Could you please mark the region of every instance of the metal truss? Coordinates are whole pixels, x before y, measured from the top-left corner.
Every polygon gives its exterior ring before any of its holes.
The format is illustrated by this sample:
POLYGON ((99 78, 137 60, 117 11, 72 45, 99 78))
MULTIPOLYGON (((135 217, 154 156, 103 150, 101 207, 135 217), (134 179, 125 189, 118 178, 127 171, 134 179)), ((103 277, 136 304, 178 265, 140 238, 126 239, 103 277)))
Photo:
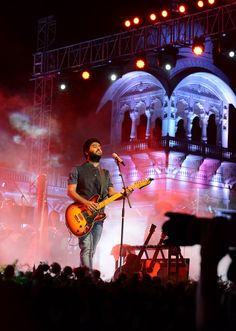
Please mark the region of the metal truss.
MULTIPOLYGON (((54 79, 53 75, 43 74, 35 78, 34 95, 34 105, 31 112, 31 119, 34 132, 29 143, 29 170, 38 174, 44 173, 47 174, 49 166, 50 150, 51 120, 53 91, 54 79)), ((55 40, 56 30, 56 20, 51 16, 39 20, 38 27, 37 50, 43 53, 51 46, 55 40)), ((47 64, 44 60, 39 63, 42 73, 45 73, 47 69, 47 64)), ((36 61, 33 65, 37 65, 36 61)), ((34 60, 37 61, 37 57, 34 60)))
POLYGON ((221 36, 221 34, 236 30, 236 2, 227 5, 221 6, 201 12, 187 15, 177 18, 142 27, 125 32, 107 36, 97 39, 43 52, 38 52, 34 54, 34 59, 33 78, 43 75, 59 72, 70 69, 79 69, 87 65, 93 67, 105 65, 112 59, 124 58, 129 58, 142 52, 146 54, 150 52, 155 52, 159 49, 168 45, 191 45, 197 36, 216 38, 221 36))
POLYGON ((40 77, 35 80, 34 105, 31 114, 32 126, 34 131, 30 146, 30 163, 29 167, 31 171, 38 173, 46 173, 48 172, 50 156, 50 147, 51 125, 52 101, 54 79, 51 75, 47 75, 49 76, 40 77))

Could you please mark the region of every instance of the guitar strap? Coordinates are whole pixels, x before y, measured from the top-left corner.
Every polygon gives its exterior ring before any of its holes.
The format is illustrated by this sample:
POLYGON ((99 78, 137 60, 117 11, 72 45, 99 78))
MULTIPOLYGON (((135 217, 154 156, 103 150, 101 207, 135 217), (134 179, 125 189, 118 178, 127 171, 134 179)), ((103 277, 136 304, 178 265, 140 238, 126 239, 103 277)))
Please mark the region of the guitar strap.
POLYGON ((101 183, 100 192, 100 198, 103 198, 103 191, 105 183, 105 173, 104 168, 103 170, 100 166, 99 168, 100 178, 100 185, 101 183))

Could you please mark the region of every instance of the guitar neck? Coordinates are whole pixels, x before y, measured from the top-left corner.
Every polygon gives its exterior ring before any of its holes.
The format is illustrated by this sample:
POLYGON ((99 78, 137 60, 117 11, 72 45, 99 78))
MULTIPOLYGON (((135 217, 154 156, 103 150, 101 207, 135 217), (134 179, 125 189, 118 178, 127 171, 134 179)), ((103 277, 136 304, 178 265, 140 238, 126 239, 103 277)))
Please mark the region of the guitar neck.
POLYGON ((156 262, 157 257, 161 249, 161 245, 162 245, 164 238, 165 240, 166 235, 162 232, 161 233, 160 239, 157 245, 151 261, 150 264, 150 266, 148 267, 153 268, 156 262))
POLYGON ((117 193, 106 199, 98 203, 98 209, 102 209, 103 208, 110 203, 118 199, 122 196, 122 193, 118 192, 120 193, 117 193))
MULTIPOLYGON (((98 203, 98 209, 102 209, 103 208, 111 202, 112 202, 118 199, 123 196, 123 193, 121 192, 119 192, 104 200, 98 203)), ((141 180, 140 180, 129 186, 125 189, 132 190, 136 188, 141 188, 147 186, 153 179, 151 178, 147 178, 149 179, 141 180)))
POLYGON ((150 228, 149 233, 145 241, 143 246, 142 247, 139 252, 138 256, 141 260, 141 258, 145 250, 146 244, 147 246, 149 242, 151 237, 155 230, 156 226, 157 225, 152 224, 150 228))

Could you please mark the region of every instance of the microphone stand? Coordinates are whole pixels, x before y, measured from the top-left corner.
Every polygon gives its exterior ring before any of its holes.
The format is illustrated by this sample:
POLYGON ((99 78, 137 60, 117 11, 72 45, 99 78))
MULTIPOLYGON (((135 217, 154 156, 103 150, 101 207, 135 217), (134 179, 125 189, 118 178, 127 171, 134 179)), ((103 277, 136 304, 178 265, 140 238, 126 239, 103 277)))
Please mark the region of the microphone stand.
POLYGON ((122 173, 120 167, 120 163, 116 158, 116 162, 119 170, 119 176, 121 177, 124 191, 122 207, 122 213, 121 230, 120 248, 119 263, 119 273, 121 273, 122 269, 122 261, 123 243, 124 225, 125 209, 125 200, 127 197, 128 203, 130 208, 132 208, 129 198, 125 191, 126 187, 122 173))

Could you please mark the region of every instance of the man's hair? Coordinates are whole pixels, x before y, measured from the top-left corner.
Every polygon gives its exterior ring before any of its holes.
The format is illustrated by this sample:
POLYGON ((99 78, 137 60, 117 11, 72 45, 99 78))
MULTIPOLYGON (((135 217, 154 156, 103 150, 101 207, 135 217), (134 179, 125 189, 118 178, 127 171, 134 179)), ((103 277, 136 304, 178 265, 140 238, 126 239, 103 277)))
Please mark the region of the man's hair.
POLYGON ((84 143, 83 148, 83 152, 86 159, 87 159, 87 154, 86 154, 89 150, 90 147, 92 143, 96 142, 100 144, 101 146, 101 141, 97 138, 91 138, 87 140, 84 143))

